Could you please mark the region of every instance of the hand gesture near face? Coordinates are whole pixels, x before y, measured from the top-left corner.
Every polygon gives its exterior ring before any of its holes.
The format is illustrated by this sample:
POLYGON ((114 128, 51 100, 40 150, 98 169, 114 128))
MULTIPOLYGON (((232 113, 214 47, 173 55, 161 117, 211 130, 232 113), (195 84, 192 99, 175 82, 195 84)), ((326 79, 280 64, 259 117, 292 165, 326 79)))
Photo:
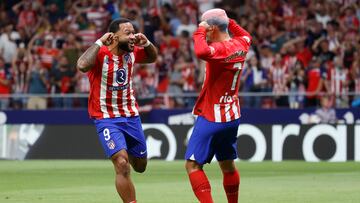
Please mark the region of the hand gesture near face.
POLYGON ((135 34, 135 45, 138 46, 142 46, 142 47, 146 46, 147 42, 148 44, 148 40, 147 38, 144 34, 140 33, 136 33, 138 34, 135 34))
POLYGON ((206 28, 207 31, 210 26, 206 21, 203 21, 199 23, 199 27, 203 27, 206 28))
POLYGON ((110 32, 106 33, 100 38, 100 39, 102 43, 106 46, 108 46, 112 43, 113 39, 114 33, 110 32))

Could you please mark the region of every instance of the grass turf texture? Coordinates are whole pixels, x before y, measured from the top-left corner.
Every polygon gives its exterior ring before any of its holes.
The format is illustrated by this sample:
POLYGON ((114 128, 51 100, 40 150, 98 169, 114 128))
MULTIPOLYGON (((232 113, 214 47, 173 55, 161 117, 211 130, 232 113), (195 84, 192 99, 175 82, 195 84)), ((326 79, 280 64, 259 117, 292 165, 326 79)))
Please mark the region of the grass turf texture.
MULTIPOLYGON (((265 162, 258 163, 236 162, 241 174, 240 203, 360 203, 360 163, 351 162, 341 163, 330 163, 326 162, 316 163, 309 163, 297 161, 287 161, 279 163, 265 162)), ((121 202, 115 190, 113 169, 110 161, 99 161, 75 160, 69 161, 41 160, 39 161, 0 161, 0 203, 8 203, 36 203, 110 203, 121 202)), ((186 203, 197 202, 192 192, 184 167, 184 161, 169 162, 159 161, 150 161, 147 170, 144 174, 131 173, 137 190, 137 198, 139 203, 186 203)), ((222 175, 216 162, 204 167, 212 186, 212 192, 215 203, 227 202, 222 186, 222 175)))

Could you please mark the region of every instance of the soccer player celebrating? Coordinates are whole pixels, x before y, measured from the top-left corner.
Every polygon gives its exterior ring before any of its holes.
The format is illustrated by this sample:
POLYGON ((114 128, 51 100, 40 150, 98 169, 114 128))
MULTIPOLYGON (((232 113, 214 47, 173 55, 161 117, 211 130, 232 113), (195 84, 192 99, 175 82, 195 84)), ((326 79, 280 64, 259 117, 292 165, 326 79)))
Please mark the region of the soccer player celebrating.
POLYGON ((194 192, 196 196, 201 203, 212 203, 211 187, 206 175, 203 170, 204 163, 210 163, 215 154, 223 174, 223 184, 227 198, 229 203, 234 203, 238 201, 238 195, 240 179, 239 174, 235 166, 234 161, 237 157, 237 149, 236 144, 240 113, 240 109, 238 96, 240 72, 250 45, 251 37, 248 32, 241 27, 233 20, 228 18, 225 11, 221 9, 212 9, 205 12, 201 18, 202 21, 193 35, 195 54, 201 59, 206 61, 206 73, 204 83, 201 91, 193 110, 193 112, 197 117, 188 145, 185 156, 186 162, 185 166, 194 192), (231 38, 228 32, 228 30, 233 34, 231 38))
POLYGON ((86 51, 77 61, 77 68, 83 72, 87 72, 90 83, 90 89, 88 107, 90 117, 94 119, 98 135, 103 148, 106 154, 111 160, 114 166, 116 175, 115 180, 116 189, 124 203, 135 203, 136 199, 134 186, 130 177, 130 164, 135 171, 140 173, 144 172, 147 164, 147 151, 145 138, 142 130, 141 121, 139 117, 138 106, 135 100, 131 77, 133 71, 134 63, 151 63, 155 61, 157 57, 157 51, 154 45, 141 33, 136 33, 133 26, 128 19, 119 19, 113 21, 109 26, 109 32, 105 34, 90 47, 86 51))

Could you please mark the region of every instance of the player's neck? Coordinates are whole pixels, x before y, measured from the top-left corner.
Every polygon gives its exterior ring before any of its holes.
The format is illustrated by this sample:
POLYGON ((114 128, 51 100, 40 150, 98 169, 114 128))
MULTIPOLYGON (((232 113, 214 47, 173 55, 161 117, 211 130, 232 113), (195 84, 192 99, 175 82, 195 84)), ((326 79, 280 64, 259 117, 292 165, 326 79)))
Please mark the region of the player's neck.
POLYGON ((118 48, 117 44, 112 44, 108 46, 109 51, 114 55, 121 55, 125 53, 126 52, 118 48))
POLYGON ((227 32, 217 32, 219 33, 214 33, 214 34, 211 40, 213 42, 218 42, 227 41, 231 39, 231 38, 227 32))

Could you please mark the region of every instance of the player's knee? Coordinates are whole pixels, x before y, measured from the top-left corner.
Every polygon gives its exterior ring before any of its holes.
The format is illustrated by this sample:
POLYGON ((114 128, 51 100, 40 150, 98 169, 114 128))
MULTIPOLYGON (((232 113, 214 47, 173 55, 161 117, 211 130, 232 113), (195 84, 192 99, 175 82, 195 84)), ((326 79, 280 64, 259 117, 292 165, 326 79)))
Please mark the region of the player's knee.
POLYGON ((236 168, 235 164, 233 160, 227 160, 225 161, 219 161, 220 169, 221 167, 222 172, 226 173, 233 172, 237 169, 236 168))
POLYGON ((202 165, 201 165, 194 161, 188 160, 185 163, 185 168, 189 174, 192 172, 199 170, 202 170, 202 165))
POLYGON ((116 174, 120 174, 124 176, 129 176, 130 172, 130 165, 128 160, 122 157, 118 157, 114 162, 115 167, 116 171, 116 174))

